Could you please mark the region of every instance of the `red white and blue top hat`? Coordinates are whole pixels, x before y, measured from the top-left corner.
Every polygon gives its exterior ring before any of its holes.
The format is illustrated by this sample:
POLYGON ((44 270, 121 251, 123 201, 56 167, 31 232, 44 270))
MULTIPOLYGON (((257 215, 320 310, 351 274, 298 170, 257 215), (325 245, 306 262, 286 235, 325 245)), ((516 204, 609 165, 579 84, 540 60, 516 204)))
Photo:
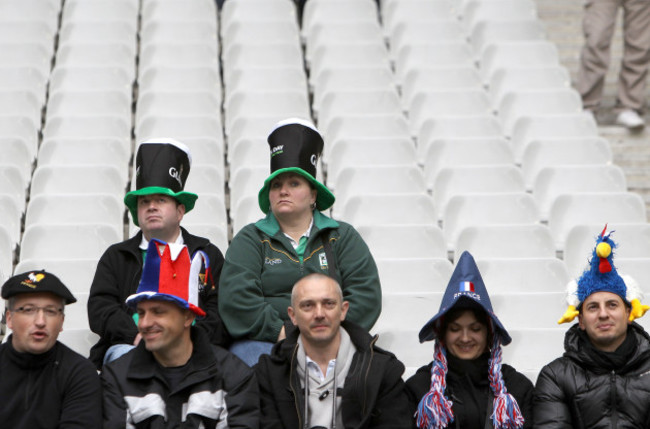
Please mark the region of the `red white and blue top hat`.
POLYGON ((209 275, 209 259, 206 253, 198 250, 191 259, 187 246, 174 243, 168 243, 155 239, 151 239, 148 247, 141 280, 135 294, 129 296, 126 300, 127 307, 135 308, 140 301, 152 299, 169 301, 193 312, 199 317, 203 317, 207 314, 199 307, 199 275, 204 265, 206 270, 206 276, 209 275))

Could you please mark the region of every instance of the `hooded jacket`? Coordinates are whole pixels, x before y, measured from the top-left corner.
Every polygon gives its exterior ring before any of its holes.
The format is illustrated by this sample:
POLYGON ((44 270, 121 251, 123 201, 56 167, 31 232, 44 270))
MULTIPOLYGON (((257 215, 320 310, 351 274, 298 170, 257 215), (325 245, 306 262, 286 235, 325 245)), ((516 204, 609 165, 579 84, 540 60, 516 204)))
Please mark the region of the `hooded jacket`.
POLYGON ((101 410, 102 398, 101 383, 94 367, 89 361, 63 344, 57 341, 50 350, 42 354, 19 353, 13 348, 11 336, 6 343, 0 345, 0 405, 0 426, 4 428, 21 429, 84 429, 101 427, 101 410))
POLYGON ((209 344, 204 332, 193 327, 191 331, 193 350, 184 377, 172 392, 165 377, 151 352, 147 351, 143 341, 133 350, 105 366, 102 375, 104 390, 104 429, 118 429, 130 428, 149 429, 178 428, 193 429, 238 428, 255 429, 259 427, 259 405, 258 388, 254 372, 245 364, 223 348, 209 344))
POLYGON ((245 226, 233 239, 228 249, 220 283, 220 313, 231 335, 236 339, 242 338, 275 343, 283 325, 289 319, 286 311, 290 301, 292 287, 299 279, 310 273, 318 272, 330 274, 327 253, 323 245, 323 238, 329 241, 336 268, 336 274, 331 276, 336 278, 341 286, 345 300, 350 301, 350 309, 346 318, 370 330, 381 313, 381 288, 376 264, 366 244, 356 230, 349 224, 334 220, 314 210, 314 222, 302 259, 297 253, 271 213, 256 223, 245 226))
MULTIPOLYGON (((361 327, 351 322, 345 321, 340 325, 349 335, 352 343, 357 350, 354 356, 342 390, 342 420, 346 429, 374 428, 398 429, 411 427, 411 415, 402 377, 404 366, 393 354, 376 346, 377 337, 372 337, 361 327)), ((262 427, 270 429, 299 429, 303 427, 304 419, 304 395, 297 371, 298 329, 291 329, 287 334, 287 338, 275 345, 271 355, 262 355, 255 368, 260 388, 262 419, 262 427)))
MULTIPOLYGON (((137 334, 137 327, 132 317, 133 311, 126 306, 125 299, 136 292, 142 274, 143 254, 139 246, 142 240, 142 230, 133 237, 125 241, 111 245, 100 258, 90 291, 88 302, 88 312, 90 329, 101 337, 91 350, 90 359, 100 370, 107 349, 114 344, 132 344, 137 334)), ((206 311, 207 317, 197 322, 197 326, 204 330, 208 335, 210 342, 216 345, 227 346, 230 338, 218 313, 218 281, 223 264, 223 256, 219 249, 205 238, 192 235, 181 227, 181 233, 191 256, 198 250, 206 252, 210 261, 211 276, 208 275, 206 288, 199 294, 199 306, 206 311)))
POLYGON ((611 370, 604 368, 599 364, 592 348, 585 345, 579 333, 579 324, 572 326, 565 335, 565 351, 564 355, 545 366, 538 377, 534 398, 534 428, 544 429, 548 428, 585 429, 614 428, 620 429, 649 427, 650 416, 650 338, 639 324, 633 323, 628 328, 627 335, 633 335, 637 342, 636 348, 624 365, 617 369, 611 370))

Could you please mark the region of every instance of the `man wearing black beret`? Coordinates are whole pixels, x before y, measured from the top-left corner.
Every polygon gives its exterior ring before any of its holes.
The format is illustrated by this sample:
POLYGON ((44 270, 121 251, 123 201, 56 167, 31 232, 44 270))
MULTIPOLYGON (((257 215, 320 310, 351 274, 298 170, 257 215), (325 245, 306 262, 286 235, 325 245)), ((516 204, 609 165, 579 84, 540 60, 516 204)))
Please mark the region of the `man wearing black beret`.
POLYGON ((100 380, 91 362, 58 341, 58 336, 62 329, 65 316, 64 311, 65 305, 76 302, 75 298, 62 282, 53 274, 43 271, 33 271, 13 276, 2 285, 1 295, 6 301, 6 321, 13 334, 0 347, 0 426, 9 428, 82 429, 101 427, 102 392, 100 380))

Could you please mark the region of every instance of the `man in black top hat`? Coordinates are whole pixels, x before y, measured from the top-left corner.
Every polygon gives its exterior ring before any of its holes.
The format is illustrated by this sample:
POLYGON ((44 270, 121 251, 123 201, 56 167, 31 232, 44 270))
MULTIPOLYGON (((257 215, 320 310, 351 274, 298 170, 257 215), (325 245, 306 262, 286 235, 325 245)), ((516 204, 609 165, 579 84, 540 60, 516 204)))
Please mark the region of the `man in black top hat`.
POLYGON ((109 247, 99 261, 88 299, 88 316, 91 330, 101 337, 91 351, 90 358, 99 369, 103 363, 114 359, 125 353, 139 343, 141 337, 138 333, 133 310, 124 305, 125 299, 136 291, 141 275, 148 242, 153 238, 166 242, 187 245, 191 255, 200 250, 207 254, 209 262, 203 269, 199 304, 208 315, 195 325, 205 332, 213 344, 225 346, 229 343, 229 336, 218 313, 218 281, 223 263, 223 256, 220 250, 205 238, 192 235, 180 226, 183 216, 194 207, 197 195, 183 190, 191 168, 191 156, 187 147, 174 139, 156 139, 145 141, 139 146, 136 159, 136 190, 127 193, 124 199, 135 225, 140 227, 140 231, 134 237, 109 247))
POLYGON ((100 380, 93 365, 86 359, 57 340, 63 326, 65 305, 76 302, 75 298, 57 277, 45 271, 33 271, 11 277, 2 287, 1 296, 7 300, 6 311, 7 326, 12 330, 11 336, 0 348, 0 426, 10 428, 72 428, 83 429, 100 427, 102 400, 100 380))

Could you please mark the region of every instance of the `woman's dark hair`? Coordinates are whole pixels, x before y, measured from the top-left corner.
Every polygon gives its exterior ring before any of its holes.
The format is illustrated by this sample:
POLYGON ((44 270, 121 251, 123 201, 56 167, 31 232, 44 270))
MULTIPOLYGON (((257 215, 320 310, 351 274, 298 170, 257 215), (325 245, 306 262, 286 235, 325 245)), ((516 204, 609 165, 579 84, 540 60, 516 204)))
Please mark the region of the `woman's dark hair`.
POLYGON ((489 348, 493 340, 493 334, 487 312, 479 306, 461 306, 453 306, 441 319, 439 334, 439 338, 443 339, 446 332, 450 324, 456 321, 466 311, 472 312, 477 321, 487 328, 487 343, 489 348))

